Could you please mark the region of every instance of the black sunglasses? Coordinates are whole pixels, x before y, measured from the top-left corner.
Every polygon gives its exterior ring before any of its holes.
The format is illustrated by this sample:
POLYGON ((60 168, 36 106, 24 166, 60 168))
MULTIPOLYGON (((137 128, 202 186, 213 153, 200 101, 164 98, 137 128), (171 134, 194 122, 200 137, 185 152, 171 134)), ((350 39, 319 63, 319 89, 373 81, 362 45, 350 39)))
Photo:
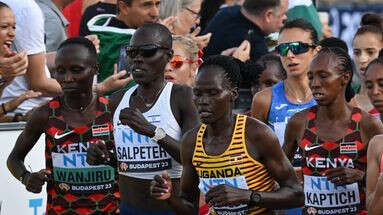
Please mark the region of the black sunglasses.
POLYGON ((162 49, 169 50, 169 48, 156 44, 144 44, 146 45, 136 46, 127 46, 126 49, 126 55, 130 58, 134 58, 138 56, 136 55, 139 55, 145 58, 147 58, 151 57, 155 55, 159 49, 162 49))
POLYGON ((276 49, 279 55, 283 56, 287 56, 289 49, 295 55, 305 53, 310 49, 308 48, 313 48, 317 47, 315 45, 311 45, 307 43, 299 42, 292 42, 288 43, 283 43, 277 46, 276 49))

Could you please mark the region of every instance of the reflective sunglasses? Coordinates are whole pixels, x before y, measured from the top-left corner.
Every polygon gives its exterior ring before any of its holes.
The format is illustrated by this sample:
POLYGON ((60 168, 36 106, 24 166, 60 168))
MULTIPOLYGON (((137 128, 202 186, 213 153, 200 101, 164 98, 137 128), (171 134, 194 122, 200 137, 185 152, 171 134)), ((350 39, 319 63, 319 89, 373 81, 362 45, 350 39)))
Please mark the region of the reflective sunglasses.
POLYGON ((170 61, 170 65, 173 69, 177 69, 181 68, 184 63, 194 63, 195 61, 193 59, 189 58, 184 58, 180 56, 176 55, 174 55, 172 59, 170 61))
POLYGON ((287 56, 289 49, 295 55, 306 53, 309 49, 310 48, 314 48, 317 46, 305 43, 299 42, 292 42, 288 43, 283 43, 277 46, 276 49, 279 55, 283 56, 287 56))
POLYGON ((151 57, 155 55, 159 49, 162 49, 169 50, 169 48, 156 44, 145 44, 147 45, 135 46, 127 46, 126 49, 126 55, 130 58, 134 58, 138 56, 136 55, 139 55, 145 58, 147 58, 151 57))

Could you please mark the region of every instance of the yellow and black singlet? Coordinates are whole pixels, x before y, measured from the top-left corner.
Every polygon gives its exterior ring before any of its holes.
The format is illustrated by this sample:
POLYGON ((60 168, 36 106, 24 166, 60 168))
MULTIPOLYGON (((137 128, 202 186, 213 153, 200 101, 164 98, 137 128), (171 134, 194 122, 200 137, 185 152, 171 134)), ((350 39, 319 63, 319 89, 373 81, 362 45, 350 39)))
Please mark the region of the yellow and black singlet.
MULTIPOLYGON (((274 190, 276 182, 274 180, 270 175, 265 166, 251 157, 247 150, 245 140, 245 127, 247 117, 243 115, 236 115, 236 122, 230 145, 228 147, 225 152, 219 155, 207 155, 203 146, 203 137, 207 126, 202 124, 197 134, 196 143, 192 160, 193 165, 196 170, 199 177, 199 188, 202 193, 206 194, 210 188, 218 185, 225 184, 236 188, 253 190, 263 192, 270 192, 274 190)), ((239 205, 232 207, 213 207, 210 214, 226 215, 235 214, 251 214, 249 215, 261 214, 267 212, 267 208, 253 207, 251 208, 247 205, 239 205)))

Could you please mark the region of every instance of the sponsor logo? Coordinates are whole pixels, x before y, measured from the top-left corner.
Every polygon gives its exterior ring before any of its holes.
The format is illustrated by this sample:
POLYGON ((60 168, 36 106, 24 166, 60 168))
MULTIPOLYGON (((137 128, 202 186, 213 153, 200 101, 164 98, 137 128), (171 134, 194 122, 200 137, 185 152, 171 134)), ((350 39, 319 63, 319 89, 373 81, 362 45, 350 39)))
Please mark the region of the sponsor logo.
POLYGON ((280 110, 288 106, 287 104, 282 104, 276 107, 275 108, 276 110, 280 110))
POLYGON ((59 134, 59 132, 56 132, 54 136, 55 140, 56 138, 57 140, 62 138, 74 132, 74 130, 71 130, 71 131, 59 134))
POLYGON ((60 183, 59 186, 60 189, 66 192, 69 191, 70 188, 68 184, 64 183, 60 183))
POLYGON ((311 146, 306 145, 305 148, 306 151, 309 151, 315 149, 319 147, 321 147, 321 145, 317 145, 311 146))
POLYGON ((307 214, 310 215, 316 215, 317 214, 317 210, 313 207, 309 207, 307 210, 307 214))

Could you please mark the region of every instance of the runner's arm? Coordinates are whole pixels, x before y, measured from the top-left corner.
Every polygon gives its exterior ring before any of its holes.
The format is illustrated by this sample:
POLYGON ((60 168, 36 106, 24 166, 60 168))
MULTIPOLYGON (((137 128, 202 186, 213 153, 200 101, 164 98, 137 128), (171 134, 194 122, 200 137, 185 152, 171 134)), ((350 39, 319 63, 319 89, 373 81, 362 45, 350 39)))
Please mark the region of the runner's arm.
POLYGON ((279 189, 273 192, 258 192, 261 197, 259 202, 256 206, 267 208, 290 208, 299 207, 304 204, 304 195, 295 173, 289 161, 283 152, 280 146, 277 138, 270 128, 265 125, 250 119, 248 129, 253 130, 258 132, 249 132, 247 135, 249 138, 251 144, 256 147, 258 152, 262 159, 261 160, 264 164, 272 177, 277 181, 280 187, 279 189), (262 140, 261 144, 258 143, 262 140))
POLYGON ((367 159, 367 176, 366 193, 367 197, 366 199, 367 203, 367 207, 369 214, 376 215, 380 214, 383 210, 383 176, 380 172, 380 158, 382 154, 383 150, 383 146, 380 146, 383 139, 383 134, 375 137, 370 141, 368 149, 367 159))
POLYGON ((252 101, 251 112, 251 116, 267 124, 269 111, 271 104, 272 91, 271 88, 266 88, 266 89, 262 91, 255 94, 252 101))
POLYGON ((195 141, 195 134, 193 135, 192 133, 196 133, 195 129, 194 132, 187 132, 182 139, 181 156, 183 166, 183 170, 181 180, 181 188, 179 196, 171 195, 169 199, 167 199, 168 203, 174 210, 178 214, 189 215, 193 215, 198 214, 199 198, 199 192, 198 183, 199 181, 198 176, 192 164, 192 159, 194 151, 195 141))
POLYGON ((306 111, 304 111, 298 113, 291 118, 288 122, 285 132, 284 143, 282 148, 286 156, 291 163, 293 161, 294 155, 298 146, 298 142, 301 137, 301 134, 304 129, 304 123, 305 121, 304 116, 306 115, 306 111))
POLYGON ((44 106, 37 108, 33 113, 30 120, 27 123, 23 131, 19 136, 13 149, 8 158, 7 163, 8 168, 14 177, 20 180, 19 178, 31 172, 28 172, 24 164, 24 160, 26 156, 29 152, 34 146, 40 137, 43 132, 45 127, 41 125, 46 125, 48 118, 48 106, 44 104, 44 106))

